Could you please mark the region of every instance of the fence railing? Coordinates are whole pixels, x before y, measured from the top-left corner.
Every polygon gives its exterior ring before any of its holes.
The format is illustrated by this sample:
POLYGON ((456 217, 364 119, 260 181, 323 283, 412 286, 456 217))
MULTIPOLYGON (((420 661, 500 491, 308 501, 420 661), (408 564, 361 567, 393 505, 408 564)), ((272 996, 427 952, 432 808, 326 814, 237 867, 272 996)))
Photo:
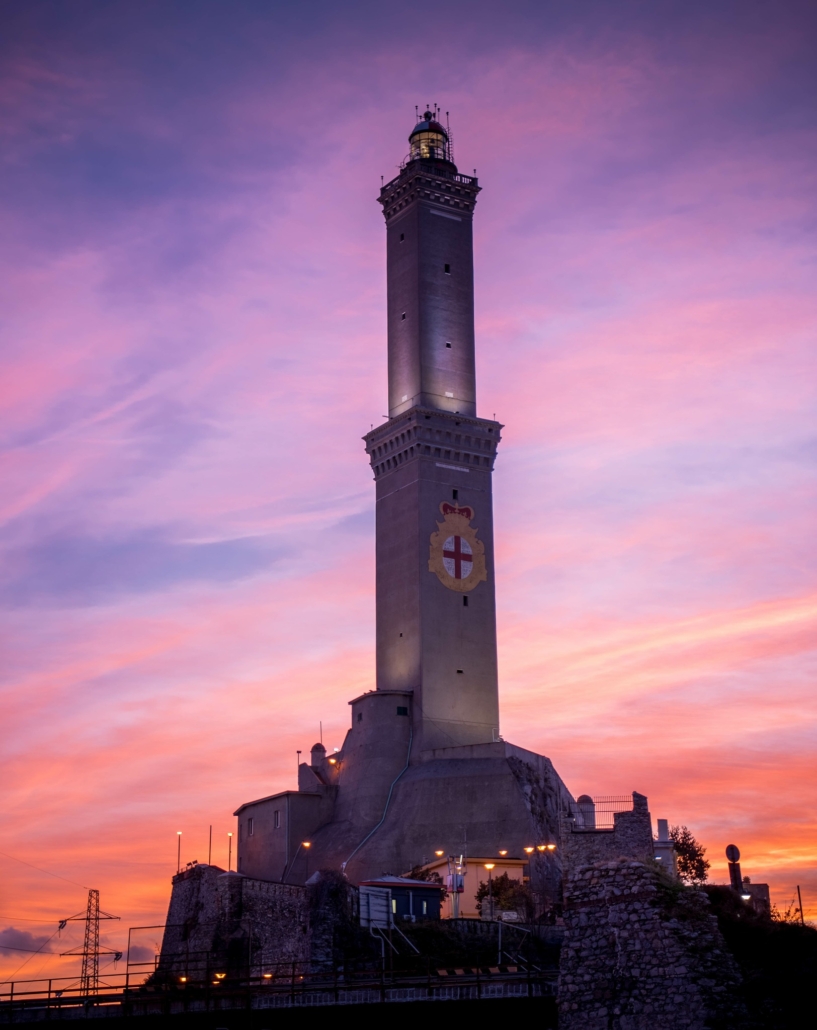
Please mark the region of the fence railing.
POLYGON ((632 795, 616 796, 594 796, 582 795, 574 802, 570 801, 570 818, 574 821, 573 830, 613 830, 615 823, 615 815, 633 810, 634 802, 632 795))
POLYGON ((476 988, 476 996, 481 997, 486 985, 517 984, 527 994, 552 994, 556 976, 555 970, 539 970, 529 963, 510 962, 491 967, 438 968, 429 962, 426 970, 391 970, 385 967, 348 972, 337 968, 328 972, 309 973, 298 963, 278 963, 267 972, 254 976, 207 973, 208 979, 191 970, 189 975, 175 973, 170 977, 150 984, 130 973, 113 974, 101 980, 99 993, 89 996, 81 993, 77 980, 68 977, 45 980, 18 981, 0 984, 0 1023, 13 1021, 15 1011, 38 1009, 45 1019, 49 1010, 72 1008, 97 1009, 107 1006, 115 1007, 123 1015, 157 1001, 166 1006, 178 1002, 183 1007, 204 1002, 205 1008, 252 1004, 253 997, 274 999, 295 1004, 306 995, 319 993, 323 1004, 338 1002, 350 992, 376 992, 372 1000, 386 1000, 387 992, 395 988, 415 988, 415 993, 431 998, 457 984, 476 988))

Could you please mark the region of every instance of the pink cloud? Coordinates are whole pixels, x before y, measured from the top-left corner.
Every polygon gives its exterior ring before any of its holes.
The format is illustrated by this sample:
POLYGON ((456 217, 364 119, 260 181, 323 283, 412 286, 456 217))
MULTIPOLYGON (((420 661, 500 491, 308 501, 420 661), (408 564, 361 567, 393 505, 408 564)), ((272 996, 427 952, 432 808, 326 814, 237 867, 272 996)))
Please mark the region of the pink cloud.
MULTIPOLYGON (((26 856, 35 838, 38 864, 103 890, 104 904, 132 924, 162 921, 180 828, 187 860, 202 855, 212 822, 220 861, 236 804, 294 784, 295 751, 312 745, 322 719, 326 743, 339 746, 348 720, 347 700, 373 685, 373 488, 360 437, 382 415, 385 392, 384 252, 376 189, 403 156, 414 103, 436 98, 452 111, 457 159, 484 183, 476 217, 480 410, 507 422, 496 475, 498 586, 504 735, 550 755, 573 790, 647 792, 654 814, 689 823, 717 858, 733 836, 754 879, 768 878, 780 903, 798 881, 817 899, 807 859, 815 841, 801 814, 814 807, 812 674, 814 657, 813 493, 807 473, 814 396, 810 120, 794 115, 784 87, 799 46, 783 24, 771 41, 680 27, 672 50, 646 26, 517 30, 488 13, 466 42, 444 31, 418 64, 414 38, 366 27, 360 42, 311 29, 291 44, 288 28, 238 48, 246 62, 187 63, 176 80, 139 30, 127 55, 85 53, 108 23, 58 45, 22 43, 9 69, 3 130, 11 144, 0 293, 9 343, 0 356, 4 449, 0 455, 0 542, 6 557, 2 651, 8 853, 26 856)), ((82 890, 12 863, 3 866, 17 915, 52 920, 82 907, 82 890)))

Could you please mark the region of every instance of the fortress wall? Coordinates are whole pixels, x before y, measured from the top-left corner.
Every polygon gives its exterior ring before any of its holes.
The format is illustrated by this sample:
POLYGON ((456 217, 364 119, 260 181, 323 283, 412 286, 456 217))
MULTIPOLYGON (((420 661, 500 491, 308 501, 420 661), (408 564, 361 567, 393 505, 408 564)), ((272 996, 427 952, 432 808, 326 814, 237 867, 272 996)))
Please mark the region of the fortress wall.
POLYGON ((745 1013, 738 992, 741 978, 736 963, 726 947, 704 893, 681 887, 644 863, 622 860, 575 869, 565 888, 565 939, 561 955, 558 996, 560 1030, 679 1030, 700 1030, 715 1026, 738 1030, 745 1025, 745 1013))
POLYGON ((208 972, 220 971, 233 973, 249 965, 308 961, 310 949, 310 925, 308 891, 303 887, 254 880, 236 873, 227 873, 216 867, 200 865, 174 877, 168 916, 158 970, 160 977, 187 975, 190 980, 205 978, 208 972))
POLYGON ((565 875, 570 876, 570 869, 626 858, 648 863, 654 856, 654 845, 651 820, 646 797, 635 792, 633 810, 614 814, 614 829, 582 829, 576 827, 575 820, 570 818, 562 820, 562 859, 565 875))

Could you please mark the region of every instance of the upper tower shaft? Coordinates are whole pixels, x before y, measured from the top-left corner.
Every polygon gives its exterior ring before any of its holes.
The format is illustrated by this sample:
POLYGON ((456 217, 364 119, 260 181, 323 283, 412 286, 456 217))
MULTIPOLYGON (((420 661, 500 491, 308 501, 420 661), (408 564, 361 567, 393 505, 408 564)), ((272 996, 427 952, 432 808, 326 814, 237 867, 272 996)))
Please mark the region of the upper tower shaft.
POLYGON ((472 216, 479 188, 476 178, 459 174, 451 158, 447 131, 427 112, 410 136, 411 151, 399 175, 381 189, 380 198, 387 226, 387 281, 389 412, 391 418, 415 406, 472 416, 476 414, 472 216))

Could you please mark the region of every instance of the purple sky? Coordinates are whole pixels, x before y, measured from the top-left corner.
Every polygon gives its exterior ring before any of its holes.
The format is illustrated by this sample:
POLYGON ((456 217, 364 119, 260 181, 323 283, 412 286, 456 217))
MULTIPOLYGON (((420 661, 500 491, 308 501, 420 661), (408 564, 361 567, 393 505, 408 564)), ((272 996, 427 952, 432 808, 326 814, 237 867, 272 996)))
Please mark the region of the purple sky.
MULTIPOLYGON (((406 153, 416 103, 450 110, 457 162, 483 185, 475 220, 479 411, 507 424, 495 477, 501 694, 505 738, 550 756, 574 793, 648 793, 653 815, 688 824, 710 849, 714 880, 725 880, 724 845, 740 844, 746 873, 768 883, 783 908, 799 881, 817 911, 815 852, 815 358, 815 7, 797 3, 481 3, 427 4, 31 2, 0 14, 0 362, 0 553, 3 851, 103 892, 103 905, 129 923, 162 921, 180 828, 187 858, 205 859, 209 823, 221 852, 237 804, 294 785, 295 748, 342 742, 349 698, 373 685, 373 485, 360 438, 385 412, 385 254, 377 191, 406 153)), ((0 926, 36 933, 83 906, 82 891, 1 857, 0 926)), ((0 951, 0 971, 12 972, 27 956, 0 951)))

